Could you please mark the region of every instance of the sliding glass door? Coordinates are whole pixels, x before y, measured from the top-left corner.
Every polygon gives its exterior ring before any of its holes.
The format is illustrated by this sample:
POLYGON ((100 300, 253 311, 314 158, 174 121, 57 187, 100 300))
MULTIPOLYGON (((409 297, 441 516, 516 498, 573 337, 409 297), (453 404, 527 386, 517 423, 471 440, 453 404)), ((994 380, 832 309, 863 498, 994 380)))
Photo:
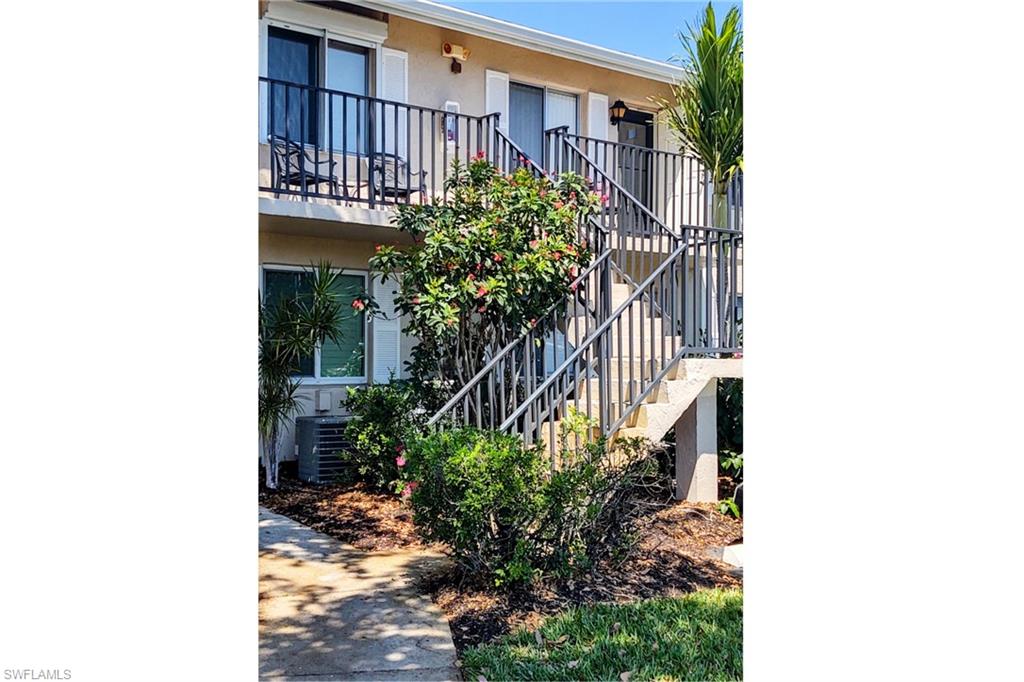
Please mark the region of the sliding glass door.
MULTIPOLYGON (((330 133, 323 143, 335 150, 343 150, 348 153, 366 154, 369 136, 367 100, 340 94, 330 94, 324 104, 326 117, 331 121, 330 133)), ((328 45, 327 54, 326 87, 330 90, 365 96, 369 96, 369 49, 331 40, 328 45)))
POLYGON ((578 109, 577 102, 577 96, 569 93, 565 93, 553 90, 547 90, 545 100, 545 130, 563 126, 567 126, 569 135, 577 134, 578 109))
POLYGON ((544 110, 544 89, 518 83, 509 83, 509 135, 531 159, 539 160, 543 158, 544 110))
POLYGON ((318 82, 318 53, 319 41, 317 37, 273 27, 268 29, 268 78, 297 84, 293 86, 271 84, 269 105, 271 126, 270 134, 276 137, 307 143, 314 143, 317 133, 317 109, 314 89, 318 82))
POLYGON ((330 148, 337 151, 366 153, 370 134, 368 104, 364 98, 370 94, 370 49, 332 40, 326 40, 318 36, 269 26, 267 49, 267 74, 269 78, 295 85, 271 84, 270 89, 271 134, 276 137, 330 148), (317 93, 316 88, 321 86, 336 93, 317 93))
POLYGON ((514 82, 509 84, 509 132, 512 140, 518 144, 529 157, 539 163, 543 161, 544 143, 544 130, 567 125, 570 134, 576 134, 578 127, 578 99, 576 95, 514 82))

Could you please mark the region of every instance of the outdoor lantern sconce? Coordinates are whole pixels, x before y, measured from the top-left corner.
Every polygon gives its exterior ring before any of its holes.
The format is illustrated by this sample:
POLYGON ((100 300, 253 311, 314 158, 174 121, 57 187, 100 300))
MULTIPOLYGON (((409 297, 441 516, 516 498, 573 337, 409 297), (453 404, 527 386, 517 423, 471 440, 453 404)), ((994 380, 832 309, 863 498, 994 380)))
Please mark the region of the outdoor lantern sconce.
POLYGON ((624 102, 620 99, 615 101, 613 105, 609 109, 611 113, 611 123, 616 126, 625 116, 628 110, 628 108, 624 102))

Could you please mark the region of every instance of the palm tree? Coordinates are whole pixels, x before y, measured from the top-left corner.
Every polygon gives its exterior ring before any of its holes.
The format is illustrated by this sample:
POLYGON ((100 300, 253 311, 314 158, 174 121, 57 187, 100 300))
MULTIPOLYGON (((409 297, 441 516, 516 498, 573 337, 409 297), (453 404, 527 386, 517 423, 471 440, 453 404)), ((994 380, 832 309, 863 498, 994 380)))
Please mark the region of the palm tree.
POLYGON ((737 7, 730 8, 720 28, 717 23, 714 10, 710 2, 705 9, 703 21, 696 28, 688 26, 689 36, 680 31, 678 36, 686 54, 676 58, 686 70, 683 80, 672 86, 674 104, 659 98, 668 126, 680 140, 683 150, 699 157, 710 174, 713 197, 713 226, 725 227, 727 223, 727 209, 726 196, 730 180, 743 169, 743 53, 739 11, 737 7))
POLYGON ((277 488, 280 441, 283 429, 296 413, 302 409, 297 392, 300 382, 295 376, 302 358, 310 356, 325 340, 340 341, 339 325, 345 320, 343 304, 334 292, 336 274, 328 262, 322 261, 307 272, 310 278, 310 293, 302 298, 282 300, 272 304, 261 300, 259 311, 258 408, 260 433, 266 486, 272 489, 277 488))

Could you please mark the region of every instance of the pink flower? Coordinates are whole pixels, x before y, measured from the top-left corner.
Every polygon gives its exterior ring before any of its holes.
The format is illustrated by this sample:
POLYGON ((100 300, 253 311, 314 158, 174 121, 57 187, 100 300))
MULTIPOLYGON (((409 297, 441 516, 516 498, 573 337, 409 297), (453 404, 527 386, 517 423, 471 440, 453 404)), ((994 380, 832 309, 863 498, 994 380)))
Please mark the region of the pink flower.
POLYGON ((375 251, 379 253, 382 248, 382 245, 376 245, 375 247, 375 251))
POLYGON ((574 292, 576 291, 578 287, 578 283, 574 282, 570 285, 570 291, 574 292))
POLYGON ((556 200, 553 205, 555 209, 561 209, 564 205, 564 203, 560 200, 556 200))
POLYGON ((406 465, 406 461, 404 457, 402 456, 398 456, 395 460, 396 464, 399 468, 403 467, 406 465))
POLYGON ((499 253, 495 253, 492 257, 494 261, 499 263, 503 261, 503 255, 499 253))
POLYGON ((403 498, 407 498, 411 496, 414 490, 418 487, 418 483, 414 481, 408 483, 404 486, 401 494, 403 498))
POLYGON ((481 159, 485 158, 486 155, 484 150, 478 150, 477 154, 476 155, 476 159, 481 159))
POLYGON ((471 273, 469 273, 467 277, 468 281, 474 281, 475 279, 475 274, 471 273))
POLYGON ((536 248, 538 244, 538 240, 532 240, 528 243, 531 249, 535 249, 536 248))
POLYGON ((561 252, 557 251, 556 251, 551 254, 553 259, 557 261, 561 258, 561 252))
POLYGON ((482 313, 486 312, 486 306, 479 306, 477 310, 478 313, 482 313))
POLYGON ((353 300, 351 305, 354 309, 359 310, 363 310, 365 307, 365 303, 361 300, 357 298, 353 300))
POLYGON ((411 301, 413 305, 417 305, 420 303, 420 299, 418 296, 414 296, 411 301))
POLYGON ((602 194, 600 198, 602 204, 607 204, 609 200, 609 198, 607 194, 602 194))
POLYGON ((479 298, 484 296, 488 293, 488 289, 484 286, 480 286, 476 292, 476 296, 479 298))

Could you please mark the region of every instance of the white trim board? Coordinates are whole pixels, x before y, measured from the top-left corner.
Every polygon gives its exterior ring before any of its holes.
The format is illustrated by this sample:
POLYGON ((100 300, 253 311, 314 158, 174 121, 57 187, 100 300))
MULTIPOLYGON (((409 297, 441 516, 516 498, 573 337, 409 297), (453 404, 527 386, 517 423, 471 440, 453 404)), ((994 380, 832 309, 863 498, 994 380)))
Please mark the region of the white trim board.
POLYGON ((270 2, 268 9, 262 20, 274 25, 294 30, 323 35, 325 31, 332 37, 349 42, 360 43, 365 47, 379 47, 388 37, 388 23, 350 13, 342 12, 298 2, 270 2))

